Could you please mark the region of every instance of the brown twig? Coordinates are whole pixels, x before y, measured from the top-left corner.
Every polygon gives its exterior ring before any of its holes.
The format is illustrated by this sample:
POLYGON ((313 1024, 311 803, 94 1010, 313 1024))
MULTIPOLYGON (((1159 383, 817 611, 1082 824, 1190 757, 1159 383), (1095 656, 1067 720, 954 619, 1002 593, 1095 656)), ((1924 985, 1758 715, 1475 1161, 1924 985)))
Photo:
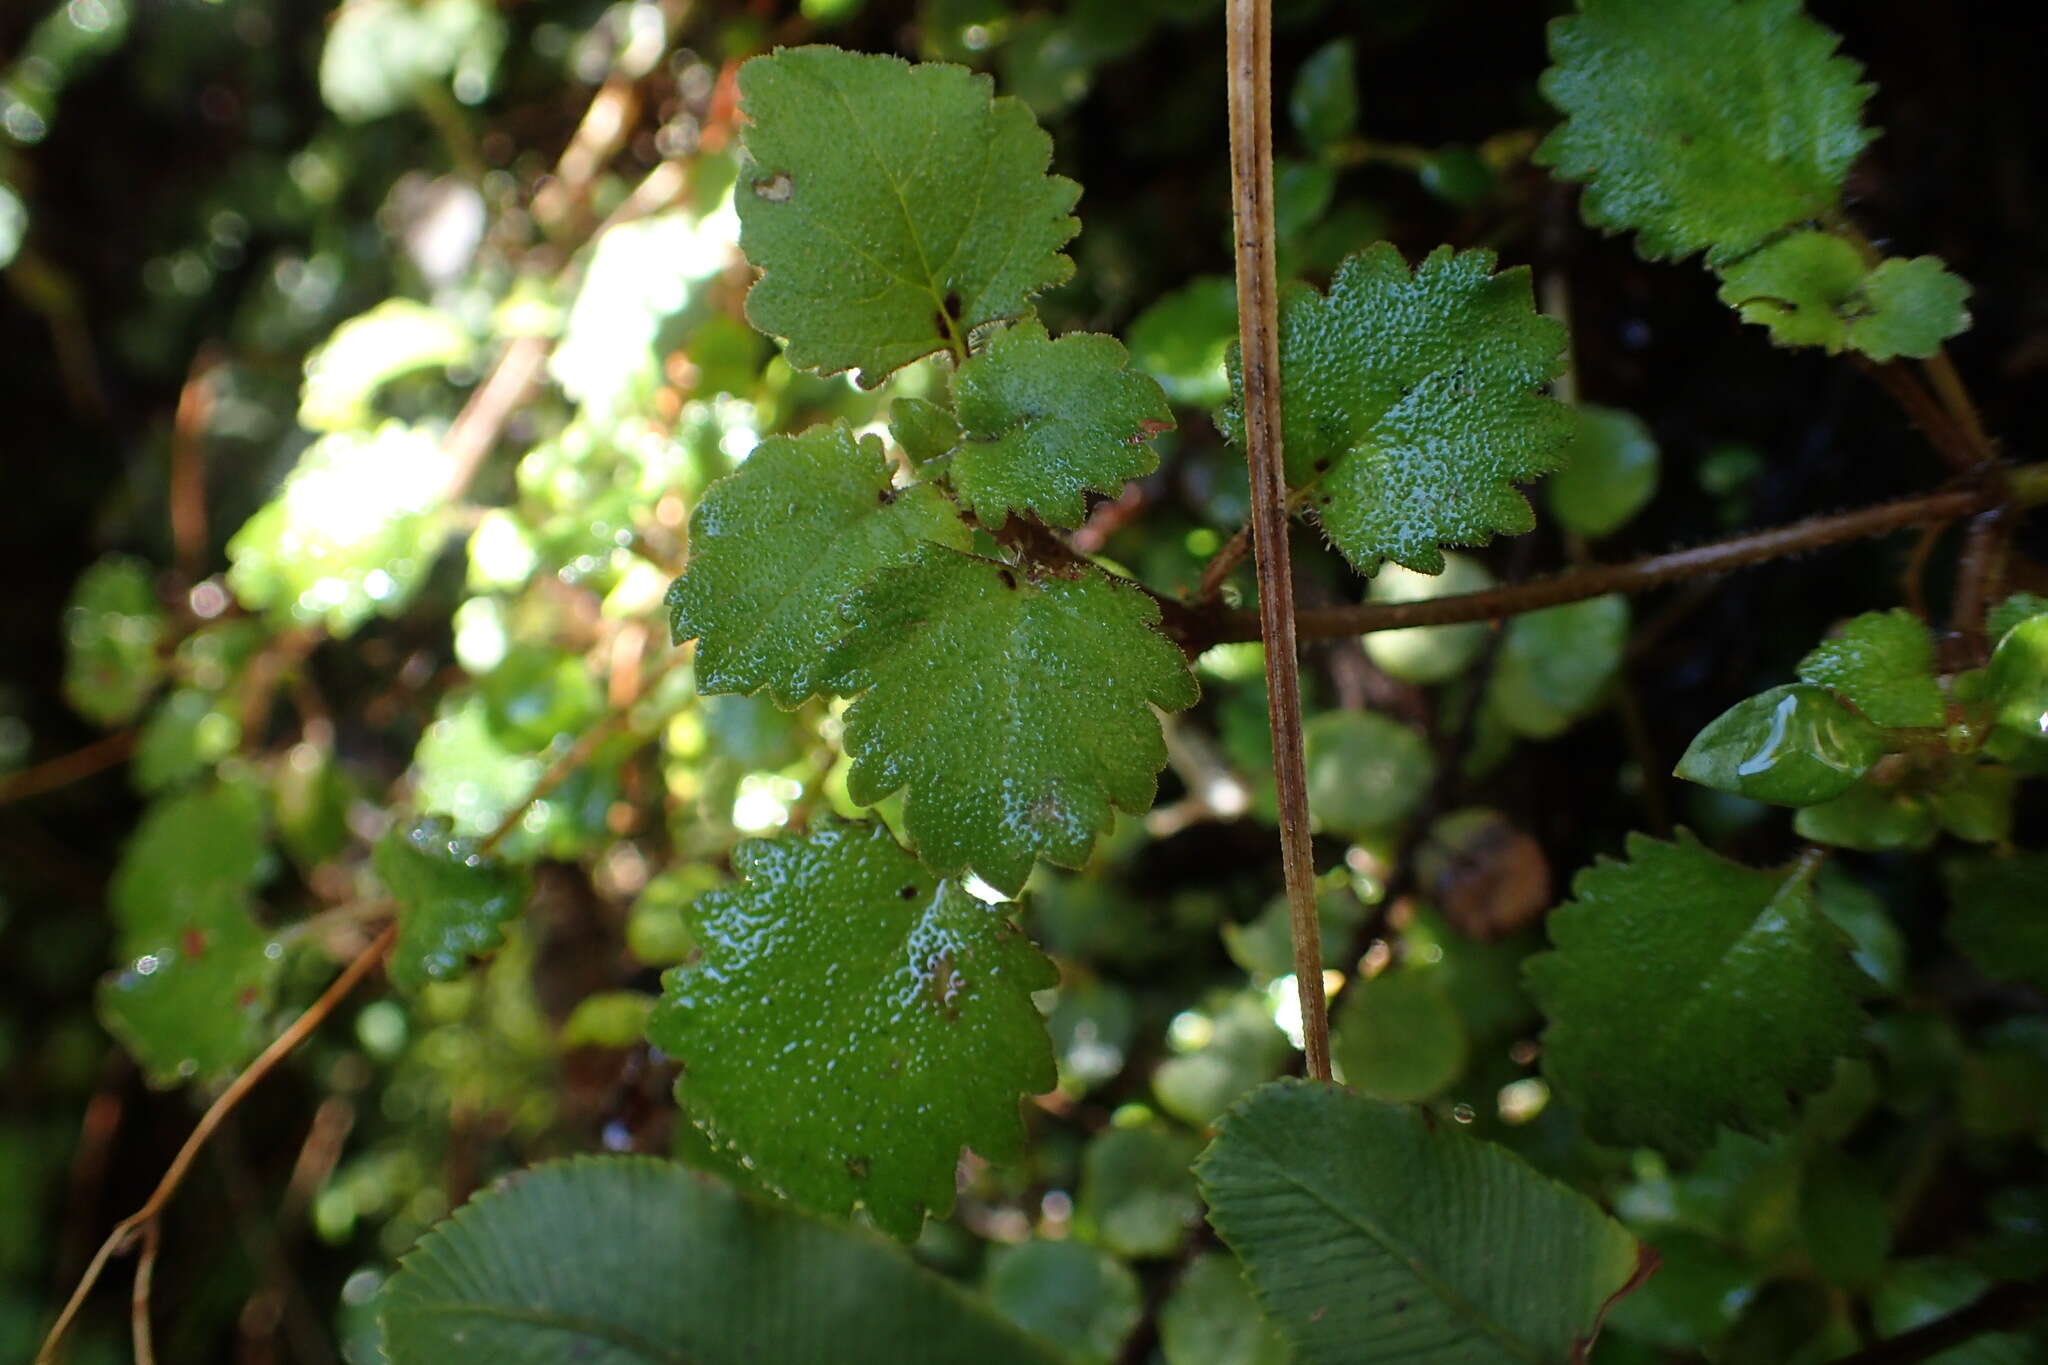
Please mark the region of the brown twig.
POLYGON ((130 1307, 132 1344, 135 1365, 154 1365, 155 1360, 150 1322, 150 1302, 154 1267, 161 1240, 160 1224, 154 1219, 142 1227, 141 1235, 142 1245, 132 1286, 130 1307))
POLYGON ((1274 235, 1270 0, 1228 0, 1229 115, 1245 438, 1251 477, 1253 541, 1259 588, 1258 637, 1264 644, 1285 881, 1289 903, 1296 977, 1308 1074, 1319 1081, 1331 1079, 1327 1016, 1310 845, 1295 622, 1288 537, 1288 506, 1282 457, 1277 282, 1274 235))
POLYGON ((15 774, 0 783, 0 806, 62 788, 124 762, 132 751, 136 736, 133 730, 124 730, 15 774))
POLYGON ((179 581, 187 587, 204 577, 207 554, 207 512, 205 495, 204 434, 213 409, 214 375, 222 357, 217 347, 209 343, 199 348, 178 398, 174 413, 169 455, 168 498, 174 567, 179 581))
POLYGON ((183 1182, 191 1166, 217 1128, 251 1090, 321 1026, 359 982, 381 963, 396 940, 397 926, 394 921, 355 957, 320 997, 289 1026, 227 1086, 202 1115, 145 1204, 115 1225, 101 1246, 43 1342, 35 1365, 51 1365, 64 1335, 111 1257, 127 1249, 139 1233, 147 1246, 157 1219, 183 1182))
MULTIPOLYGON (((1298 627, 1303 638, 1314 639, 1425 625, 1439 625, 1496 619, 1613 593, 1633 593, 1905 528, 1955 520, 2001 505, 2006 495, 1998 488, 1970 487, 1945 490, 1812 519, 1723 541, 1622 563, 1569 572, 1475 593, 1405 602, 1377 603, 1302 611, 1298 627)), ((1236 611, 1223 614, 1205 644, 1259 640, 1259 618, 1252 612, 1236 611)))

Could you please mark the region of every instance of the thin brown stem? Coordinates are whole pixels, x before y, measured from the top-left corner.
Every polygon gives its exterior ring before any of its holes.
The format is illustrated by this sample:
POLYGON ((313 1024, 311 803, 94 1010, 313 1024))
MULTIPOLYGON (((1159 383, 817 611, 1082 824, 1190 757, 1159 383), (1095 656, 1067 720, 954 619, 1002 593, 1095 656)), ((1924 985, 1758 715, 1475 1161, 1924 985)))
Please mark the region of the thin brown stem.
POLYGON ((141 1235, 142 1245, 131 1290, 131 1335, 135 1365, 155 1365, 150 1319, 150 1300, 153 1282, 153 1271, 161 1240, 160 1223, 153 1219, 143 1227, 141 1235))
POLYGON ((1308 1074, 1315 1079, 1329 1081, 1328 1028, 1310 846, 1295 622, 1288 537, 1288 512, 1281 443, 1281 404, 1273 194, 1270 0, 1229 0, 1228 13, 1229 114, 1245 436, 1251 479, 1254 553, 1259 585, 1258 635, 1264 642, 1284 870, 1293 939, 1295 969, 1308 1074))
POLYGON ((1922 366, 1944 409, 1959 427, 1981 462, 1996 459, 1996 447, 1984 427, 1981 416, 1958 371, 1946 351, 1938 349, 1933 356, 1922 362, 1922 366))
POLYGON ((0 805, 5 805, 58 789, 97 774, 126 760, 133 748, 136 736, 132 729, 114 733, 81 748, 49 760, 0 781, 0 805))
POLYGON ((111 1257, 130 1248, 139 1233, 147 1241, 150 1229, 183 1182, 194 1161, 219 1126, 255 1086, 320 1027, 361 980, 382 962, 396 940, 397 926, 394 921, 354 958, 322 995, 229 1084, 202 1115, 145 1204, 115 1225, 101 1246, 43 1342, 35 1365, 50 1365, 65 1334, 111 1257))
MULTIPOLYGON (((2006 494, 1997 488, 1974 487, 1945 490, 1804 521, 1724 541, 1619 564, 1594 567, 1476 593, 1399 603, 1373 603, 1301 612, 1298 629, 1304 638, 1315 639, 1417 626, 1491 620, 1614 593, 1634 593, 1905 528, 1956 520, 2001 504, 2006 494)), ((1251 612, 1225 613, 1209 643, 1259 640, 1259 618, 1251 612)))
POLYGON ((199 348, 175 407, 170 447, 168 497, 174 565, 180 582, 189 587, 205 575, 207 545, 207 513, 205 496, 204 435, 213 407, 213 375, 220 362, 219 350, 210 344, 199 348))

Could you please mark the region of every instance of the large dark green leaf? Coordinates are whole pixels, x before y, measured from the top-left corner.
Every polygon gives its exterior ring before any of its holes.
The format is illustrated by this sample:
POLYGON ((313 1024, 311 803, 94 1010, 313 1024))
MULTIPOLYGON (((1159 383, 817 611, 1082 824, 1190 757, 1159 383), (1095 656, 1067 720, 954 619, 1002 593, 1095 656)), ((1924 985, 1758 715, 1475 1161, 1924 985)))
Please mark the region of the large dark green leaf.
POLYGON ((1263 1087, 1231 1111, 1196 1168, 1214 1226, 1244 1263, 1255 1290, 1305 1363, 1340 1365, 1411 1362, 1451 1365, 1571 1361, 1596 1332, 1605 1307, 1637 1274, 1639 1250, 1632 1236, 1583 1196, 1551 1181, 1508 1152, 1416 1110, 1373 1101, 1327 1085, 1284 1080, 1263 1087))
POLYGON ((579 1158, 533 1168, 480 1195, 429 1234, 406 1257, 380 1298, 385 1352, 393 1365, 792 1365, 970 1361, 1056 1365, 1059 1357, 878 1239, 743 1198, 712 1177, 647 1157, 579 1158))

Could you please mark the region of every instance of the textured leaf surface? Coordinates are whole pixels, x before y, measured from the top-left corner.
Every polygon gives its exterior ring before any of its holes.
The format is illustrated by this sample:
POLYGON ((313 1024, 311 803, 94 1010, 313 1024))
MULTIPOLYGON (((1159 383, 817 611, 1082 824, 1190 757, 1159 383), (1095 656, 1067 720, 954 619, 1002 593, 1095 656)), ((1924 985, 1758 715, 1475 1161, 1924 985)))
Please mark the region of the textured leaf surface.
POLYGON ((230 1072, 251 1058, 263 1042, 261 1024, 276 977, 279 951, 251 917, 250 894, 272 869, 259 799, 246 787, 222 784, 159 801, 151 806, 122 855, 109 890, 124 966, 101 982, 98 1000, 102 1017, 159 1086, 230 1072))
POLYGON ((398 905, 400 932, 389 963, 392 981, 402 989, 415 990, 430 980, 446 980, 459 974, 472 958, 486 955, 504 943, 504 925, 522 911, 528 890, 524 874, 486 859, 467 841, 454 837, 447 819, 429 818, 392 828, 375 846, 373 857, 377 873, 398 905))
POLYGON ((845 715, 844 746, 854 760, 847 787, 854 801, 869 806, 907 785, 904 823, 921 859, 944 875, 972 870, 1006 893, 1020 889, 1036 856, 1070 868, 1084 861, 1096 834, 1110 828, 1114 807, 1138 814, 1151 805, 1166 751, 1152 706, 1173 712, 1194 704, 1198 689, 1178 650, 1154 629, 1160 614, 1150 598, 1091 569, 1074 578, 1044 576, 937 547, 924 547, 910 563, 879 575, 855 599, 848 615, 862 624, 839 653, 835 690, 862 693, 845 715))
POLYGON ((923 356, 963 343, 972 328, 1022 314, 1031 296, 1068 278, 1073 265, 1059 250, 1079 229, 1071 212, 1080 190, 1065 178, 1046 175, 1052 144, 1020 101, 990 95, 990 80, 961 68, 811 46, 755 58, 740 69, 741 109, 749 119, 737 198, 746 256, 763 273, 746 300, 748 318, 759 330, 787 338, 790 364, 831 374, 858 366, 862 384, 872 387, 891 371, 923 356))
POLYGON ((103 726, 115 726, 135 717, 164 675, 158 647, 168 623, 151 585, 149 569, 142 561, 113 555, 94 563, 77 581, 65 610, 64 629, 66 651, 63 689, 66 701, 80 714, 103 726))
POLYGON ((1454 1365, 1500 1362, 1566 1362, 1593 1335, 1605 1304, 1627 1286, 1637 1267, 1638 1247, 1629 1235, 1584 1197, 1551 1181, 1505 1150, 1413 1111, 1324 1086, 1283 1080, 1263 1087, 1229 1113, 1196 1169, 1216 1230, 1243 1261, 1253 1286, 1306 1365, 1426 1361, 1454 1365))
MULTIPOLYGON (((1361 572, 1372 573, 1385 558, 1429 574, 1443 569, 1442 545, 1474 545, 1534 527, 1533 512, 1515 485, 1558 467, 1573 429, 1569 412, 1539 391, 1561 368, 1563 327, 1535 312, 1526 268, 1494 274, 1491 252, 1436 250, 1411 273, 1396 248, 1381 242, 1342 263, 1326 297, 1306 288, 1291 291, 1282 306, 1283 439, 1289 483, 1301 491, 1329 538, 1361 572)), ((1235 402, 1222 416, 1227 435, 1242 441, 1242 418, 1235 402)))
POLYGON ((1804 683, 1777 687, 1743 700, 1698 733, 1673 771, 1683 779, 1774 804, 1809 807, 1845 793, 1886 751, 1880 730, 1825 688, 1804 683))
POLYGON ((967 436, 951 465, 952 483, 985 526, 1000 527, 1010 512, 1031 512, 1058 526, 1078 526, 1086 516, 1086 493, 1118 494, 1126 481, 1150 474, 1159 462, 1148 440, 1175 425, 1165 395, 1155 380, 1130 368, 1128 354, 1113 337, 1082 332, 1050 340, 1042 324, 1030 319, 997 335, 960 369, 952 381, 957 417, 967 436))
POLYGON ((1017 1097, 1050 1089, 1056 1080, 1047 1034, 1029 993, 1055 984, 1056 973, 1005 916, 920 865, 880 826, 832 824, 807 835, 743 843, 733 857, 742 882, 698 897, 684 917, 703 957, 668 974, 648 1037, 683 1064, 677 1096, 713 1140, 745 1156, 760 1179, 809 1209, 843 1215, 861 1203, 880 1227, 902 1238, 916 1235, 926 1210, 943 1213, 953 1202, 955 1164, 963 1144, 998 1161, 1016 1152, 1022 1138, 1017 1097))
POLYGON ((2006 857, 1984 856, 1952 859, 1943 867, 1951 908, 1946 924, 1949 940, 1986 975, 1994 980, 2023 982, 2048 991, 2048 853, 2033 852, 2006 857))
POLYGON ((1577 430, 1563 467, 1552 476, 1546 486, 1552 512, 1565 527, 1594 540, 1614 533, 1640 512, 1656 491, 1659 475, 1659 448, 1647 426, 1630 412, 1594 405, 1581 405, 1574 410, 1577 430))
POLYGON ((674 640, 698 639, 696 683, 703 693, 767 691, 780 704, 791 707, 824 688, 827 650, 849 627, 840 610, 858 584, 884 566, 902 560, 924 539, 965 548, 968 534, 944 499, 927 485, 895 489, 879 440, 856 438, 842 423, 762 441, 739 470, 710 487, 691 519, 691 561, 668 595, 674 640))
POLYGON ((1933 640, 1925 625, 1906 610, 1866 613, 1845 623, 1840 632, 1817 647, 1798 665, 1798 676, 1805 682, 1829 687, 1880 727, 1939 727, 1945 722, 1945 700, 1936 679, 1933 640))
POLYGON ((1741 866, 1711 853, 1688 836, 1673 844, 1633 835, 1627 863, 1603 860, 1577 876, 1573 899, 1545 921, 1555 950, 1529 960, 1524 975, 1550 1023, 1544 1037, 1544 1071, 1585 1116, 1589 1131, 1603 1142, 1652 1144, 1677 1154, 1695 1154, 1711 1144, 1717 1124, 1764 1132, 1790 1121, 1789 1093, 1822 1088, 1861 1027, 1863 979, 1842 933, 1818 911, 1806 879, 1741 866))
POLYGON ((427 1234, 407 1256, 380 1296, 384 1349, 393 1365, 434 1365, 487 1360, 499 1365, 806 1365, 810 1362, 985 1361, 1055 1365, 1058 1355, 995 1317, 983 1304, 871 1237, 741 1197, 715 1178, 645 1157, 587 1157, 535 1167, 488 1189, 427 1234))
POLYGON ((1630 0, 1581 0, 1579 14, 1554 21, 1550 30, 1551 69, 1542 76, 1541 90, 1568 118, 1539 148, 1535 158, 1567 179, 1588 182, 1580 205, 1588 223, 1607 230, 1636 230, 1641 253, 1652 258, 1681 258, 1706 248, 1713 265, 1740 256, 1785 226, 1816 217, 1837 203, 1847 171, 1871 137, 1859 121, 1869 87, 1859 84, 1860 66, 1836 54, 1837 36, 1805 16, 1798 0, 1674 0, 1653 5, 1630 0))
POLYGON ((1787 236, 1726 267, 1719 296, 1748 321, 1766 326, 1777 343, 1787 346, 1820 346, 1832 353, 1852 348, 1880 361, 1934 355, 1943 341, 1967 327, 1969 285, 1948 272, 1938 258, 1891 259, 1867 268, 1860 252, 1850 242, 1821 231, 1804 231, 1787 236))
POLYGON ((390 422, 374 433, 342 432, 325 436, 306 451, 273 500, 253 514, 228 543, 229 584, 243 604, 289 624, 322 624, 336 637, 349 635, 373 615, 401 609, 427 576, 445 530, 444 495, 451 465, 432 435, 390 422))

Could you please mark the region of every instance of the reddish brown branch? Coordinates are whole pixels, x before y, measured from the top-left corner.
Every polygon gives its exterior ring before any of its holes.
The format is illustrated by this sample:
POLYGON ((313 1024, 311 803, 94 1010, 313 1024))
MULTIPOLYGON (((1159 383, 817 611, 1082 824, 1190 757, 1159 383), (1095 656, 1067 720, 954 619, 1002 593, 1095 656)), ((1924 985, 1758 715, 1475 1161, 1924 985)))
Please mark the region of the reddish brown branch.
POLYGON ((1296 632, 1289 548, 1289 514, 1282 453, 1280 369, 1273 195, 1270 0, 1230 0, 1228 11, 1229 114, 1245 440, 1251 478, 1253 540, 1259 589, 1256 637, 1264 641, 1283 860, 1308 1075, 1327 1082, 1331 1076, 1306 789, 1296 632))
POLYGON ((0 806, 58 789, 99 773, 126 760, 133 748, 136 732, 124 729, 83 747, 20 772, 0 782, 0 806))
MULTIPOLYGON (((1301 612, 1298 629, 1304 638, 1315 639, 1418 626, 1491 620, 1614 593, 1633 593, 1896 530, 1960 519, 2002 504, 2006 494, 1999 488, 1978 487, 1947 490, 1808 520, 1719 542, 1614 565, 1604 565, 1470 594, 1396 603, 1373 603, 1301 612)), ((1259 640, 1259 617, 1248 611, 1226 612, 1206 644, 1259 640)))

